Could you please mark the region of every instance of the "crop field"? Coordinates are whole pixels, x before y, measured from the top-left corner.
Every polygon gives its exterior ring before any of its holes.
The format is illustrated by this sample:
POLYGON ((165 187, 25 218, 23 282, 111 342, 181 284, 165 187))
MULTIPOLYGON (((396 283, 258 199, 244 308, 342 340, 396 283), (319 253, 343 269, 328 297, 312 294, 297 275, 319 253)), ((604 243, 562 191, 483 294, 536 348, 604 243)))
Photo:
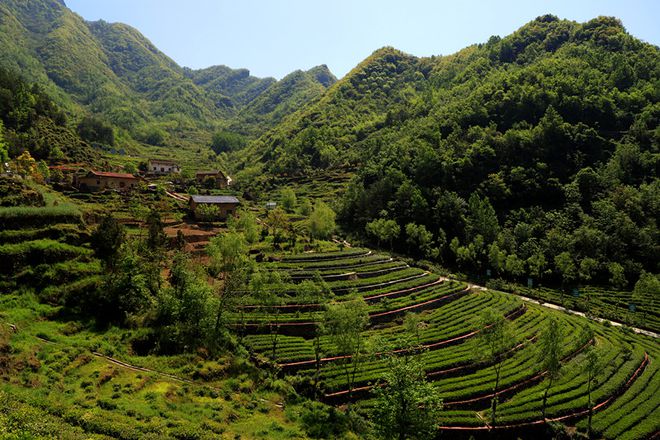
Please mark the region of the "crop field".
POLYGON ((24 430, 20 438, 67 438, 71 439, 214 438, 225 436, 232 438, 300 438, 304 433, 283 413, 280 392, 257 389, 258 379, 247 373, 236 374, 230 380, 216 373, 234 362, 230 357, 208 360, 189 355, 171 356, 136 356, 126 341, 131 330, 115 328, 99 330, 80 321, 64 307, 70 300, 87 295, 102 283, 103 268, 90 246, 90 229, 83 220, 85 209, 95 204, 119 204, 116 194, 92 195, 79 204, 63 202, 43 188, 39 188, 45 200, 41 206, 15 207, 0 207, 0 388, 0 438, 18 438, 13 432, 17 429, 24 430))
POLYGON ((660 329, 660 300, 651 293, 644 294, 637 298, 633 298, 632 293, 627 291, 613 290, 590 286, 578 289, 576 293, 563 293, 558 290, 544 287, 534 289, 519 287, 512 289, 516 293, 545 301, 564 305, 569 308, 590 313, 604 318, 622 322, 633 326, 647 329, 659 333, 660 329))
POLYGON ((52 193, 44 193, 44 202, 42 206, 0 207, 0 262, 0 284, 5 294, 20 286, 28 284, 38 293, 40 299, 53 304, 61 303, 66 300, 67 295, 74 295, 81 292, 98 281, 101 268, 91 249, 83 243, 89 242, 89 233, 82 222, 82 213, 76 205, 55 199, 52 193))
MULTIPOLYGON (((487 309, 501 314, 509 321, 514 341, 506 351, 500 354, 502 361, 497 395, 499 403, 496 430, 509 433, 530 434, 543 425, 541 396, 548 383, 547 373, 539 361, 539 338, 545 323, 552 317, 558 318, 562 329, 561 375, 554 380, 548 394, 546 419, 573 424, 585 430, 588 413, 587 377, 583 366, 589 346, 602 353, 601 367, 591 387, 594 432, 601 437, 632 439, 650 437, 660 431, 660 404, 658 400, 660 347, 655 339, 635 334, 629 330, 595 323, 584 318, 548 309, 536 304, 525 304, 515 295, 478 288, 409 266, 398 260, 362 249, 351 249, 341 252, 312 253, 283 257, 277 261, 262 264, 271 271, 279 271, 287 281, 285 298, 280 305, 248 304, 234 317, 243 334, 243 341, 257 357, 271 363, 283 374, 302 384, 315 379, 324 402, 335 405, 352 402, 361 410, 368 410, 375 405, 373 390, 383 385, 380 381, 387 368, 386 357, 390 355, 413 355, 421 358, 427 377, 441 393, 444 403, 440 424, 443 431, 457 437, 482 436, 488 433, 495 372, 492 362, 482 352, 480 313, 487 309), (362 334, 368 348, 363 354, 352 355, 341 352, 321 327, 326 305, 352 300, 362 297, 368 306, 369 324, 362 334), (323 296, 312 301, 296 294, 296 286, 307 280, 322 284, 323 296), (404 317, 415 312, 421 324, 412 339, 404 317), (356 365, 350 387, 346 378, 346 367, 356 365)), ((591 293, 601 307, 623 308, 612 294, 595 290, 591 293)), ((650 309, 645 318, 652 323, 655 316, 650 309)))

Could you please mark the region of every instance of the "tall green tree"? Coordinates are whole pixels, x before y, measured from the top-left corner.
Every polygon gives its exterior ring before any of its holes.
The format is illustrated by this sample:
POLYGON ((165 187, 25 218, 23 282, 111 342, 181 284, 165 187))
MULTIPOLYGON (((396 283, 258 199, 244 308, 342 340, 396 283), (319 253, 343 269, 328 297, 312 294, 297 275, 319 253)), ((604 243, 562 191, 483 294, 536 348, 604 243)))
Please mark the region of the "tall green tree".
POLYGON ((297 203, 297 198, 295 192, 292 188, 285 188, 280 192, 280 196, 282 207, 288 212, 292 212, 295 210, 297 203))
POLYGON ((408 439, 432 439, 437 438, 439 425, 441 418, 442 400, 437 388, 427 381, 423 362, 419 357, 409 354, 399 356, 387 356, 386 361, 386 369, 382 377, 382 386, 376 388, 376 402, 374 416, 377 431, 382 438, 403 440, 408 439))
POLYGON ((9 161, 9 149, 5 142, 4 135, 4 124, 0 118, 0 171, 4 171, 4 164, 9 161))
POLYGON ((586 352, 582 367, 583 371, 587 377, 587 405, 588 409, 587 432, 587 437, 591 439, 593 435, 592 428, 592 423, 594 403, 592 396, 592 391, 595 384, 597 384, 597 380, 604 367, 601 351, 593 346, 589 346, 586 352))
POLYGON ((433 247, 433 234, 429 231, 428 231, 424 225, 419 225, 413 222, 406 224, 405 230, 407 238, 406 241, 410 249, 415 249, 415 253, 420 256, 428 258, 434 258, 438 256, 439 250, 433 247))
POLYGON ((514 346, 515 342, 510 326, 509 321, 501 314, 497 314, 488 308, 482 314, 480 321, 480 326, 482 329, 480 333, 480 344, 482 348, 482 355, 485 359, 492 367, 495 374, 495 378, 493 382, 493 396, 491 400, 491 425, 495 427, 497 420, 496 416, 497 410, 499 385, 501 374, 501 370, 506 357, 507 352, 514 346))
POLYGON ((467 232, 471 238, 481 235, 487 243, 492 243, 497 237, 499 229, 499 224, 496 212, 487 197, 482 198, 473 192, 468 201, 467 232))
POLYGON ((380 218, 371 222, 366 225, 366 232, 377 239, 379 248, 382 241, 388 242, 391 250, 392 249, 394 240, 400 236, 401 229, 398 223, 394 220, 390 219, 380 218))
POLYGON ((231 231, 214 236, 207 247, 207 252, 210 258, 208 269, 211 275, 218 277, 220 281, 218 296, 218 302, 214 330, 214 334, 219 334, 225 323, 223 318, 231 311, 241 305, 243 297, 248 294, 247 287, 250 273, 253 269, 253 265, 248 255, 248 249, 243 234, 231 231))
POLYGON ((119 249, 114 270, 106 274, 102 287, 88 298, 89 302, 88 307, 99 322, 126 325, 134 318, 139 317, 152 308, 154 298, 150 283, 150 265, 138 252, 137 247, 134 243, 126 242, 119 249))
POLYGON ((284 211, 278 207, 278 208, 272 210, 268 213, 266 221, 269 227, 271 234, 273 237, 273 244, 277 246, 283 239, 284 233, 288 227, 288 223, 286 215, 284 211))
POLYGON ((256 215, 246 209, 242 209, 234 216, 230 216, 227 221, 229 228, 243 233, 243 235, 247 243, 252 244, 256 243, 259 239, 261 235, 261 227, 258 222, 256 215))
POLYGON ((324 326, 337 352, 348 356, 341 361, 350 402, 352 395, 356 376, 366 356, 366 342, 364 333, 369 323, 368 307, 365 301, 360 297, 359 299, 328 305, 324 317, 324 326))
POLYGON ((330 237, 334 232, 336 228, 336 222, 335 224, 336 214, 327 204, 320 200, 315 203, 314 209, 310 215, 308 222, 308 228, 311 239, 325 239, 330 237))
POLYGON ((103 217, 91 236, 91 244, 97 256, 105 263, 108 268, 113 269, 117 260, 118 254, 125 237, 125 231, 123 225, 120 224, 111 213, 107 213, 103 217))
POLYGON ((270 353, 272 361, 276 361, 278 344, 280 339, 281 315, 279 306, 283 304, 286 284, 286 279, 279 271, 272 271, 262 270, 260 271, 255 271, 250 280, 249 286, 252 296, 258 300, 261 307, 262 312, 266 317, 267 321, 265 325, 268 327, 270 342, 270 353))
POLYGON ((214 314, 217 307, 217 300, 200 267, 192 263, 187 253, 177 252, 172 261, 168 287, 162 290, 158 298, 156 326, 159 337, 159 352, 176 352, 183 351, 192 352, 201 347, 214 349, 219 335, 214 334, 214 314))
POLYGON ((155 254, 159 254, 163 252, 163 249, 166 243, 167 238, 165 233, 160 211, 153 207, 149 212, 146 219, 148 230, 148 235, 146 244, 148 249, 155 254))

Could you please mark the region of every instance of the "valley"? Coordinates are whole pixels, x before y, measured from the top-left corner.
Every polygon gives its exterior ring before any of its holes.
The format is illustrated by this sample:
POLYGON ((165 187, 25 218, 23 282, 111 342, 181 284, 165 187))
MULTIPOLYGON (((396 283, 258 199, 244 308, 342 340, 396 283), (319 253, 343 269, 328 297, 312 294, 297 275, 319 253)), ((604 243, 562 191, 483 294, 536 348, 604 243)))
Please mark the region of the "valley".
POLYGON ((118 439, 489 438, 657 439, 660 434, 660 294, 658 220, 660 213, 660 50, 632 36, 615 17, 600 17, 581 23, 543 14, 514 32, 445 56, 417 57, 388 46, 377 50, 339 80, 326 65, 292 72, 281 79, 255 77, 247 70, 218 65, 199 70, 180 66, 129 25, 85 20, 59 0, 2 0, 0 10, 0 439, 118 439))

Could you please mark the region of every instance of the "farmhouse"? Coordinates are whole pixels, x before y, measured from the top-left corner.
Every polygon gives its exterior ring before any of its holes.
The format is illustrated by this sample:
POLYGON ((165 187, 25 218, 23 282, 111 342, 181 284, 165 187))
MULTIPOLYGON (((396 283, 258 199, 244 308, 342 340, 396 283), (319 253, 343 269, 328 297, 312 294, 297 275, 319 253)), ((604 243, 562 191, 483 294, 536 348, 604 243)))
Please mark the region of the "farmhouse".
POLYGON ((219 188, 221 189, 226 188, 231 180, 220 170, 214 171, 200 171, 196 173, 196 180, 199 184, 203 184, 208 181, 212 179, 214 182, 214 188, 219 188))
POLYGON ((148 159, 147 172, 149 174, 163 174, 180 173, 180 167, 175 161, 166 159, 148 159))
POLYGON ((225 219, 229 216, 235 214, 236 210, 240 203, 236 197, 232 196, 214 196, 192 195, 189 200, 189 208, 192 214, 196 219, 211 220, 209 217, 220 219, 225 219))
POLYGON ((77 179, 78 188, 82 191, 88 191, 92 192, 105 190, 108 189, 113 189, 121 191, 127 191, 136 188, 139 181, 139 179, 132 174, 94 171, 90 171, 84 176, 77 179))

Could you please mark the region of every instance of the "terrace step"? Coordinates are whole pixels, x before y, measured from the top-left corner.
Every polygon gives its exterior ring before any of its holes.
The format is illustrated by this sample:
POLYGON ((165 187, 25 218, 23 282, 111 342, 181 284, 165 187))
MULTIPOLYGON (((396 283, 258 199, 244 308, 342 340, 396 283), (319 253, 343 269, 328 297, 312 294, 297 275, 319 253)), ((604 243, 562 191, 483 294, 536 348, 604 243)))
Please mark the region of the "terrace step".
MULTIPOLYGON (((483 329, 479 329, 470 331, 455 337, 427 344, 424 344, 419 347, 398 349, 385 352, 378 352, 373 355, 378 356, 409 353, 413 351, 422 350, 436 350, 448 346, 460 343, 480 333, 483 329)), ((290 372, 313 367, 317 364, 315 359, 285 363, 277 364, 281 369, 290 372)), ((504 316, 510 320, 514 320, 526 312, 527 308, 524 304, 504 316)), ((352 355, 340 355, 321 359, 319 363, 323 364, 340 360, 352 359, 352 355)))
MULTIPOLYGON (((268 322, 260 323, 250 322, 242 324, 234 324, 233 327, 247 334, 269 334, 274 326, 278 326, 278 333, 289 336, 297 336, 309 339, 315 336, 319 324, 316 320, 306 322, 286 322, 277 324, 273 324, 268 322)), ((471 290, 467 287, 461 291, 450 293, 439 298, 429 300, 419 303, 384 312, 373 313, 369 313, 370 323, 371 326, 393 321, 393 320, 410 312, 420 312, 426 310, 434 309, 441 304, 457 299, 468 294, 471 290)))
MULTIPOLYGON (((384 298, 395 299, 409 294, 416 293, 442 284, 446 281, 443 279, 439 279, 435 281, 418 286, 386 293, 362 297, 368 304, 379 302, 384 298)), ((324 310, 328 303, 310 303, 308 304, 290 304, 270 306, 250 305, 240 306, 241 309, 251 310, 278 309, 288 313, 300 311, 319 311, 324 310)))
MULTIPOLYGON (((438 429, 451 435, 461 433, 474 435, 474 434, 496 431, 505 431, 509 435, 514 435, 518 432, 524 432, 526 436, 534 435, 530 428, 536 427, 543 430, 548 423, 557 422, 561 423, 583 417, 589 414, 589 408, 581 409, 556 417, 536 420, 518 423, 491 426, 442 426, 438 429)), ((612 403, 629 389, 635 381, 643 372, 650 362, 649 357, 646 351, 642 362, 625 384, 604 400, 594 406, 592 411, 595 413, 605 408, 612 403)))
MULTIPOLYGON (((364 381, 361 383, 354 383, 359 386, 354 388, 350 394, 348 390, 343 390, 330 393, 323 395, 323 401, 328 404, 336 405, 349 402, 349 400, 354 402, 370 396, 374 388, 384 386, 384 384, 366 384, 370 381, 364 381)), ((446 368, 426 371, 426 378, 432 380, 440 376, 447 377, 454 376, 460 373, 473 372, 479 369, 491 366, 488 362, 483 361, 481 362, 465 362, 450 368, 446 368)), ((534 335, 510 349, 507 353, 507 358, 528 344, 536 342, 537 337, 534 335)))
POLYGON ((324 261, 328 261, 339 260, 349 258, 354 258, 363 257, 367 256, 372 255, 372 251, 368 251, 352 253, 338 253, 338 255, 324 254, 324 256, 303 258, 286 257, 279 261, 286 263, 316 262, 324 261))

